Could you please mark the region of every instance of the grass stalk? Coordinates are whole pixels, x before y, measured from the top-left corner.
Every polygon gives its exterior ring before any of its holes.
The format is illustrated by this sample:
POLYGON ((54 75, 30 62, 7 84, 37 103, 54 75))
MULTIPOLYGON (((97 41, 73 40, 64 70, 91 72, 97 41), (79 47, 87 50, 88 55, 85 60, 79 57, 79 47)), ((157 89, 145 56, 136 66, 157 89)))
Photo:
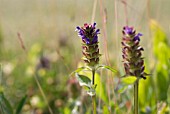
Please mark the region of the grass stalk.
POLYGON ((0 88, 2 85, 2 77, 3 73, 2 68, 2 64, 0 64, 0 88))
POLYGON ((137 81, 134 86, 134 114, 138 114, 138 91, 139 81, 137 81))
POLYGON ((47 105, 48 109, 50 113, 50 114, 54 114, 49 104, 45 94, 41 86, 36 74, 38 73, 35 73, 34 78, 40 91, 40 93, 41 93, 44 100, 47 105))

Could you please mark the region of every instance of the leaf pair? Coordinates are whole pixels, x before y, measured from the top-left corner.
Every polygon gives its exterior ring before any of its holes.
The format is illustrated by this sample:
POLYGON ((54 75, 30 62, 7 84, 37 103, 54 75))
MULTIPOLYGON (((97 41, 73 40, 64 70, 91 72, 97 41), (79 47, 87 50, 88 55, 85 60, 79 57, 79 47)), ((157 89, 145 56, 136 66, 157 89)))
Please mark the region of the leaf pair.
MULTIPOLYGON (((114 73, 118 71, 109 66, 105 65, 98 65, 95 67, 95 71, 96 71, 100 68, 109 70, 114 73)), ((71 76, 76 73, 78 73, 84 70, 91 71, 92 71, 92 68, 91 68, 87 66, 83 66, 83 67, 78 68, 69 75, 71 76)))
POLYGON ((28 96, 24 96, 19 103, 17 108, 15 112, 15 113, 14 112, 14 111, 11 105, 7 99, 5 97, 3 93, 4 92, 0 92, 0 113, 3 114, 16 114, 20 114, 23 107, 26 101, 27 97, 28 96))

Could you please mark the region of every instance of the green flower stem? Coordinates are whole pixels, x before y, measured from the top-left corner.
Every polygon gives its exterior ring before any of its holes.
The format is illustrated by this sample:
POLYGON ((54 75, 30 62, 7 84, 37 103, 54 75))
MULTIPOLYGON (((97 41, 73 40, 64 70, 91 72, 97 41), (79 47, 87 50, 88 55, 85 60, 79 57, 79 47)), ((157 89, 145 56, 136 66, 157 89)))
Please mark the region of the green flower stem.
MULTIPOLYGON (((92 102, 93 110, 93 114, 96 114, 97 113, 96 108, 96 95, 95 93, 92 97, 92 102)), ((92 72, 92 85, 94 88, 95 90, 95 69, 93 67, 92 72)))
POLYGON ((96 114, 96 95, 94 95, 93 97, 92 95, 92 100, 93 110, 93 114, 96 114))
POLYGON ((138 79, 134 86, 134 114, 138 114, 138 90, 139 82, 138 79))

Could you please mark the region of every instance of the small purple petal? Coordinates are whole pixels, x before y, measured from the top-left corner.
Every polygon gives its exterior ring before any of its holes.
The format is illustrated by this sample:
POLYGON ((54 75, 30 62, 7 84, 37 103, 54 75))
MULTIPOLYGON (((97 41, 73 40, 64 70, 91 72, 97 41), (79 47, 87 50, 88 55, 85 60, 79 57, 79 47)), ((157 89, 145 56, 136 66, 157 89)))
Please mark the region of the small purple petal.
POLYGON ((139 33, 138 32, 138 36, 143 36, 143 34, 139 33))
POLYGON ((81 29, 78 25, 75 30, 76 31, 80 31, 81 29))
POLYGON ((84 39, 86 40, 86 44, 90 44, 90 39, 88 38, 84 39))
POLYGON ((83 27, 82 27, 77 26, 76 29, 77 33, 78 31, 78 35, 81 39, 82 37, 83 42, 87 44, 93 44, 98 42, 98 36, 96 35, 100 34, 100 30, 98 29, 96 29, 95 25, 96 27, 96 23, 90 24, 85 23, 83 27))
POLYGON ((96 32, 96 34, 99 34, 100 30, 101 29, 97 29, 96 32))
POLYGON ((143 34, 139 33, 134 37, 133 41, 137 41, 136 40, 140 41, 140 36, 143 36, 141 35, 143 34))
POLYGON ((94 29, 95 29, 96 23, 94 23, 92 27, 94 29))
POLYGON ((98 41, 98 36, 96 36, 98 35, 94 36, 94 38, 92 42, 93 43, 97 43, 98 41))
POLYGON ((93 25, 95 28, 96 24, 96 23, 94 23, 93 25))
POLYGON ((76 29, 80 30, 80 27, 78 26, 77 25, 76 29))

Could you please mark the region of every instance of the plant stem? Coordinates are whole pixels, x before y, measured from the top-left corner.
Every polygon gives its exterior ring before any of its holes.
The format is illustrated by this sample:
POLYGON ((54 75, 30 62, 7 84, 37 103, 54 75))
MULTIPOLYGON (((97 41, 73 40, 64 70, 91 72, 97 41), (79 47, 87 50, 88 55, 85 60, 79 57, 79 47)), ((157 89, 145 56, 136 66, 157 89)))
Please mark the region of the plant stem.
POLYGON ((92 100, 93 110, 93 114, 96 114, 96 95, 94 95, 93 97, 92 95, 92 100))
POLYGON ((134 114, 138 114, 138 88, 139 82, 138 79, 134 86, 134 114))
MULTIPOLYGON (((96 114, 97 110, 96 112, 96 95, 95 93, 92 97, 92 102, 93 110, 93 114, 96 114)), ((93 87, 95 87, 95 69, 93 67, 92 72, 92 83, 93 87)), ((95 89, 96 88, 94 88, 94 89, 95 89)))

